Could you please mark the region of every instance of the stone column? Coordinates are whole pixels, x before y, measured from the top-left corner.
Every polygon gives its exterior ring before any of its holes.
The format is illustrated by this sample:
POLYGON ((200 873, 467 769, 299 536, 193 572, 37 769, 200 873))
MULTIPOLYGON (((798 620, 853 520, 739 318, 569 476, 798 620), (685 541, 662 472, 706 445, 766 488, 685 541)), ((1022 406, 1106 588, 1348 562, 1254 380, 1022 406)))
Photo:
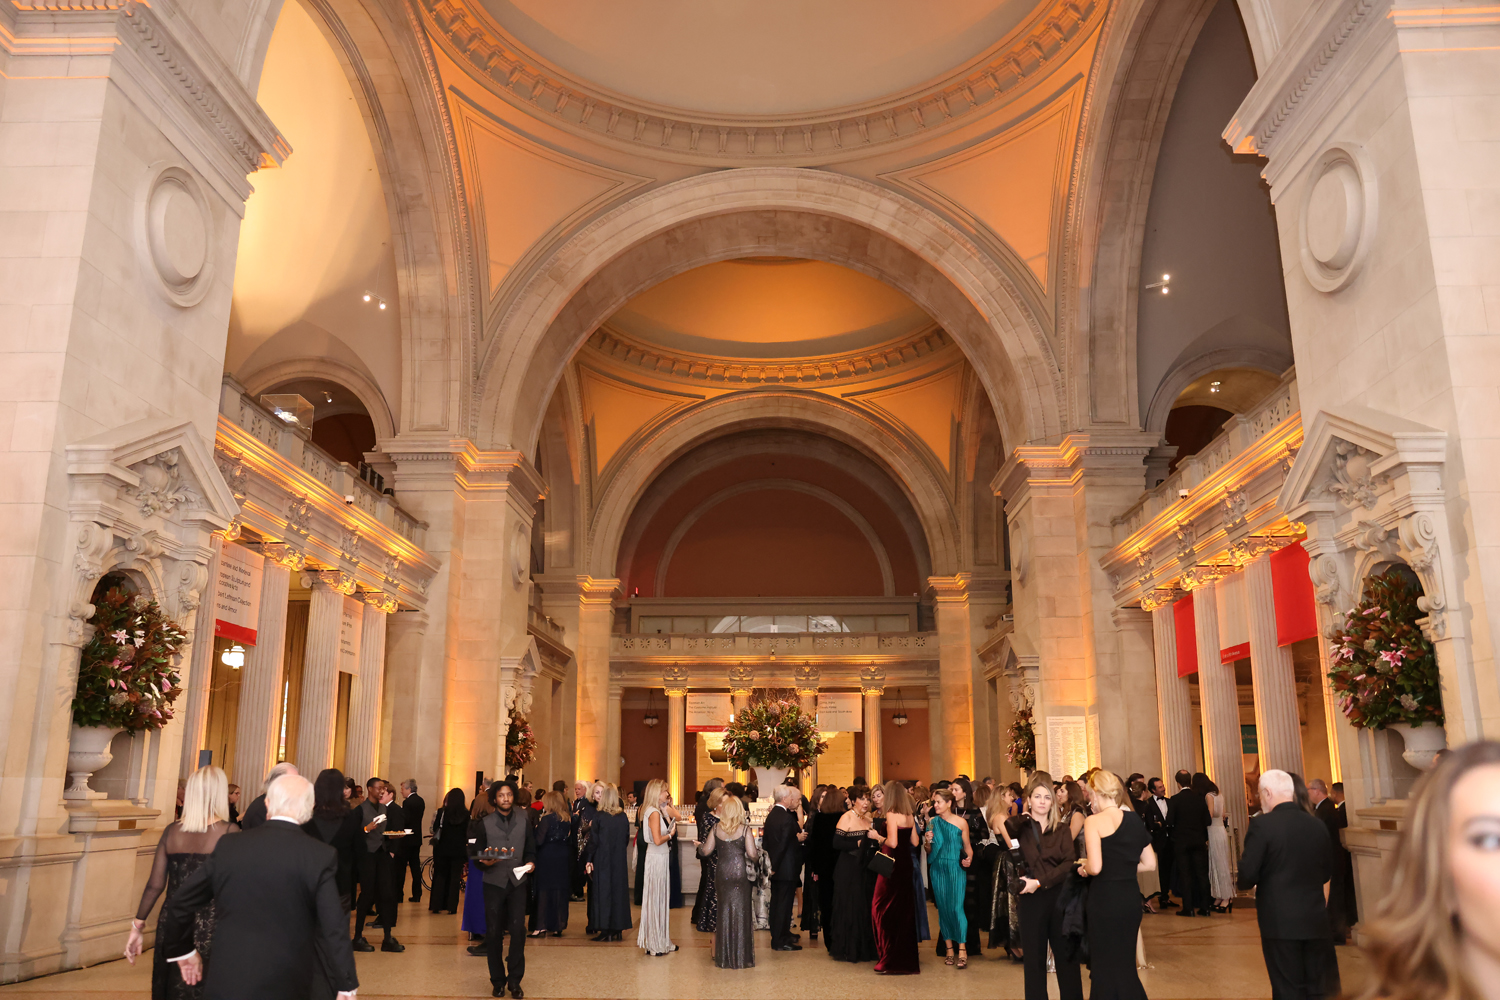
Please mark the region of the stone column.
POLYGON ((1244 790, 1244 775, 1238 703, 1233 667, 1220 662, 1220 645, 1214 577, 1210 576, 1192 590, 1198 658, 1201 715, 1203 720, 1206 772, 1220 788, 1235 837, 1243 837, 1248 821, 1248 814, 1244 790))
POLYGON ((611 679, 608 686, 608 712, 606 730, 607 735, 606 744, 604 780, 618 785, 620 778, 622 748, 622 708, 623 684, 619 681, 611 679))
POLYGON ((216 617, 215 608, 221 550, 225 543, 222 533, 214 533, 210 544, 211 554, 207 566, 207 587, 195 614, 185 705, 180 714, 183 725, 179 774, 184 779, 196 769, 198 754, 204 740, 213 667, 214 638, 216 617))
POLYGON ((1257 736, 1261 771, 1278 769, 1304 774, 1303 751, 1294 672, 1290 649, 1278 644, 1271 565, 1268 553, 1249 560, 1244 569, 1257 736))
MULTIPOLYGON (((728 682, 731 689, 732 708, 736 717, 750 705, 753 689, 754 678, 753 669, 741 663, 730 668, 728 675, 728 682)), ((750 771, 735 769, 732 773, 733 780, 742 783, 749 783, 750 771)))
MULTIPOLYGON (((944 759, 945 753, 946 737, 940 687, 936 681, 926 685, 928 712, 930 768, 936 772, 940 762, 944 759)), ((939 777, 948 777, 943 773, 938 773, 939 777)))
POLYGON ((686 730, 685 697, 688 692, 686 667, 670 667, 664 673, 664 685, 667 702, 668 781, 674 802, 681 804, 683 800, 685 772, 685 762, 684 758, 686 730))
POLYGON ((276 761, 279 742, 283 689, 285 636, 291 571, 301 568, 303 557, 299 551, 283 543, 268 543, 263 546, 265 556, 257 624, 257 644, 248 650, 241 672, 241 686, 237 720, 233 782, 242 786, 242 802, 248 805, 276 761))
MULTIPOLYGON (((801 712, 816 721, 817 715, 817 686, 820 679, 820 670, 816 667, 811 667, 805 663, 795 671, 795 681, 801 712)), ((800 785, 804 796, 810 797, 817 783, 817 764, 815 759, 813 764, 802 771, 800 785)))
POLYGON ((575 597, 559 596, 555 600, 577 601, 577 634, 568 638, 573 639, 577 673, 575 747, 577 775, 589 779, 619 772, 618 743, 612 757, 609 748, 611 718, 618 734, 619 719, 618 704, 611 715, 609 667, 610 638, 613 626, 613 595, 620 585, 618 580, 578 576, 569 581, 549 582, 545 584, 549 607, 564 582, 575 597))
POLYGON ((930 577, 927 582, 934 592, 936 623, 939 639, 939 686, 944 722, 943 756, 933 759, 933 766, 942 775, 975 774, 974 717, 974 653, 971 640, 971 627, 968 588, 970 574, 961 573, 951 577, 930 577))
POLYGON ((345 596, 354 590, 354 579, 342 571, 320 571, 304 576, 304 583, 312 589, 302 682, 297 745, 299 759, 295 762, 302 773, 315 776, 318 772, 331 766, 337 710, 341 626, 345 596))
MULTIPOLYGON (((435 766, 425 771, 414 770, 422 759, 435 761, 435 757, 412 754, 410 745, 398 752, 396 745, 399 733, 409 738, 424 703, 436 701, 432 689, 441 687, 432 672, 427 670, 424 658, 429 652, 425 639, 431 620, 427 611, 401 610, 386 616, 387 622, 385 679, 382 686, 382 733, 377 760, 377 775, 398 772, 417 779, 420 787, 424 779, 436 782, 440 773, 435 766)), ((454 782, 459 788, 472 788, 471 775, 468 780, 454 782)), ((434 733, 440 732, 440 727, 430 723, 427 728, 434 733)))
POLYGON ((344 767, 345 774, 362 782, 375 775, 377 765, 388 624, 390 614, 396 610, 396 600, 389 595, 378 592, 360 594, 365 604, 362 614, 361 635, 357 674, 352 682, 344 767))
POLYGON ((861 670, 860 683, 863 701, 864 757, 864 776, 870 787, 881 783, 883 770, 882 721, 880 712, 885 676, 884 669, 872 665, 861 670))
POLYGON ((1173 790, 1172 778, 1179 769, 1193 770, 1196 757, 1189 681, 1178 675, 1177 646, 1173 604, 1176 592, 1168 590, 1156 590, 1142 598, 1142 608, 1149 611, 1152 616, 1161 753, 1161 775, 1169 791, 1173 790))

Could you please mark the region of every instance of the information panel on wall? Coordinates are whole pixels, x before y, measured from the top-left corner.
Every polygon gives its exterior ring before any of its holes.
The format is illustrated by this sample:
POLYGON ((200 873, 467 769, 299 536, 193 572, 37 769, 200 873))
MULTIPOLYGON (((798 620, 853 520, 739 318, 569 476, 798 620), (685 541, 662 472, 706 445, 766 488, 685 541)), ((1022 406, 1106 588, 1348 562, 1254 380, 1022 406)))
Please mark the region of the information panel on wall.
POLYGON ((1047 717, 1046 723, 1047 753, 1047 768, 1057 781, 1066 775, 1076 778, 1089 769, 1089 737, 1087 721, 1083 716, 1054 716, 1047 717))
POLYGON ((863 714, 862 695, 857 692, 820 692, 818 696, 817 724, 820 732, 862 732, 862 720, 863 714))
POLYGON ((356 598, 345 595, 341 609, 339 643, 339 671, 353 675, 358 674, 364 604, 356 598))
POLYGON ((724 730, 728 727, 733 710, 731 694, 726 693, 688 693, 685 698, 686 731, 691 732, 718 732, 724 730))
POLYGON ((264 557, 242 546, 230 543, 223 545, 219 560, 214 595, 215 634, 247 646, 255 646, 256 640, 264 557))

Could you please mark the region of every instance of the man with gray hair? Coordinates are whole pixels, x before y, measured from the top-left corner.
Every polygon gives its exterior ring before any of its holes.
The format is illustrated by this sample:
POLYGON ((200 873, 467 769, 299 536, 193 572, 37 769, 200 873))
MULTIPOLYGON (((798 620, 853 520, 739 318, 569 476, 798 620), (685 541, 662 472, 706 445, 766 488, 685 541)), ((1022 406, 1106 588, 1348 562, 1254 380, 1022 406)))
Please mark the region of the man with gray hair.
POLYGON ((1250 820, 1237 881, 1241 890, 1256 889, 1256 910, 1265 962, 1272 987, 1273 1000, 1318 1000, 1339 993, 1331 930, 1326 907, 1326 887, 1332 877, 1332 849, 1325 825, 1296 804, 1292 777, 1286 771, 1273 769, 1263 773, 1258 782, 1263 813, 1250 820))
POLYGON ((801 856, 800 845, 807 835, 801 831, 795 810, 801 793, 796 786, 781 785, 774 788, 776 803, 767 816, 764 827, 763 846, 771 868, 771 895, 769 907, 769 920, 772 949, 779 951, 800 951, 799 935, 792 933, 790 928, 795 892, 801 880, 801 856))
POLYGON ((268 774, 262 787, 261 794, 255 798, 245 812, 240 824, 242 829, 248 831, 263 824, 267 818, 266 794, 274 781, 286 774, 297 775, 299 772, 295 765, 282 760, 276 764, 268 774))
POLYGON ((301 998, 337 994, 339 1000, 353 1000, 358 986, 346 915, 341 906, 336 880, 338 857, 335 849, 300 829, 311 816, 314 800, 313 784, 297 774, 285 774, 271 781, 264 799, 269 819, 253 831, 223 836, 208 859, 168 901, 156 946, 178 967, 188 986, 205 980, 204 1000, 234 1000, 251 997, 301 998), (205 979, 203 960, 194 947, 195 913, 211 903, 217 904, 212 961, 205 979))
POLYGON ((1346 868, 1352 872, 1348 852, 1342 843, 1341 832, 1347 825, 1347 814, 1336 806, 1324 781, 1320 779, 1314 779, 1307 784, 1310 800, 1314 806, 1314 815, 1322 822, 1328 831, 1333 852, 1333 866, 1328 905, 1328 909, 1333 938, 1336 944, 1346 943, 1350 929, 1345 910, 1344 901, 1349 890, 1346 868))

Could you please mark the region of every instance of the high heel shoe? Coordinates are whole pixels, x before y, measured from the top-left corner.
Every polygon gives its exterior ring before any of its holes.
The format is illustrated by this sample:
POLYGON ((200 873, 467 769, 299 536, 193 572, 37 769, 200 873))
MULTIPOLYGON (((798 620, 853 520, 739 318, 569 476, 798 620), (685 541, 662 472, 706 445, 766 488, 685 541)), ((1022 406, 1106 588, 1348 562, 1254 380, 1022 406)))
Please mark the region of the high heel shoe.
POLYGON ((961 970, 967 968, 967 956, 966 951, 960 949, 956 962, 956 968, 961 970))

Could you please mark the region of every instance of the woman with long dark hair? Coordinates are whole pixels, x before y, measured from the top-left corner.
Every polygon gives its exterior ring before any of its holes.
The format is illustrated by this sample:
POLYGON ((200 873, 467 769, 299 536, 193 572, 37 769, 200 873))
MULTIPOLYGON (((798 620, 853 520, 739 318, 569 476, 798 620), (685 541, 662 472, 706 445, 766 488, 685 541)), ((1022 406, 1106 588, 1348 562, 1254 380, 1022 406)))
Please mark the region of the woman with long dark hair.
POLYGON ((838 854, 833 847, 833 837, 838 823, 845 810, 845 790, 830 785, 825 791, 812 822, 810 835, 807 843, 825 947, 830 948, 833 931, 833 903, 835 887, 834 875, 838 854))
POLYGON ((876 876, 867 866, 882 836, 874 829, 870 791, 866 786, 852 786, 849 790, 851 808, 839 818, 832 839, 832 848, 837 854, 834 875, 834 890, 831 919, 825 929, 829 954, 835 959, 851 962, 874 961, 877 957, 872 919, 873 896, 876 876))
MULTIPOLYGON (((706 854, 699 851, 700 879, 691 917, 692 923, 700 932, 713 933, 718 910, 715 892, 715 875, 716 855, 711 851, 706 854)), ((695 820, 699 845, 707 842, 708 835, 719 820, 716 810, 722 797, 723 779, 715 777, 705 783, 695 805, 695 820), (718 797, 714 798, 715 791, 719 791, 718 797)))
POLYGON ((873 895, 872 910, 877 954, 875 972, 885 974, 915 974, 920 972, 915 919, 915 885, 912 874, 920 844, 915 829, 915 807, 904 785, 896 781, 885 783, 883 797, 886 833, 882 847, 896 862, 890 875, 878 874, 873 895))
MULTIPOLYGON (((461 924, 461 929, 469 934, 469 939, 473 942, 468 949, 470 955, 483 956, 487 954, 485 943, 487 924, 483 893, 482 870, 474 859, 468 859, 461 924)), ((473 838, 485 817, 495 810, 486 791, 482 789, 474 798, 470 810, 469 837, 473 838)))
POLYGON ((432 889, 429 900, 429 910, 434 913, 444 912, 457 913, 464 870, 467 863, 467 832, 469 813, 462 789, 454 787, 448 792, 442 804, 435 812, 431 829, 432 857, 432 889))
POLYGON ((1225 804, 1218 787, 1204 772, 1194 774, 1190 786, 1194 792, 1204 796, 1211 819, 1207 834, 1208 838, 1209 879, 1210 893, 1214 900, 1212 907, 1215 912, 1225 913, 1232 909, 1235 893, 1230 867, 1230 850, 1225 818, 1225 804))
POLYGON ((314 781, 315 802, 312 817, 303 827, 304 831, 335 848, 338 855, 336 880, 341 902, 347 912, 352 909, 355 860, 355 853, 362 836, 360 815, 348 807, 347 786, 341 770, 329 768, 322 771, 314 781))

